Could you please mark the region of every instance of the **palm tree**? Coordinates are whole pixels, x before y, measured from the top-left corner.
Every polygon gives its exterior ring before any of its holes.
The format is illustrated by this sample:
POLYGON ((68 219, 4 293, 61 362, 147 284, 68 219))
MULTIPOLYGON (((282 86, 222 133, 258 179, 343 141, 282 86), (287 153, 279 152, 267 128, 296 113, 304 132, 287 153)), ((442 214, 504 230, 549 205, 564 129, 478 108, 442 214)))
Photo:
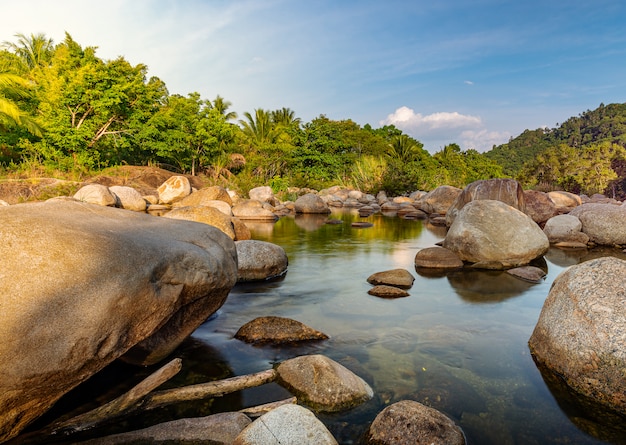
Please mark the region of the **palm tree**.
POLYGON ((5 131, 9 127, 16 125, 24 128, 32 134, 37 136, 41 136, 42 130, 40 126, 26 113, 19 108, 14 99, 26 98, 29 96, 28 89, 30 85, 27 80, 17 75, 6 72, 0 72, 0 129, 5 131))
POLYGON ((287 108, 283 107, 282 109, 273 111, 270 113, 272 122, 277 125, 280 125, 286 128, 290 127, 293 125, 299 126, 301 122, 301 119, 295 117, 295 112, 287 108))
POLYGON ((209 102, 208 105, 212 108, 216 109, 224 118, 227 121, 237 118, 237 113, 233 111, 227 112, 228 108, 233 104, 229 101, 227 101, 219 95, 217 95, 213 102, 209 102))
POLYGON ((262 109, 256 109, 254 118, 249 112, 244 112, 244 116, 247 120, 238 120, 242 127, 243 134, 251 141, 258 144, 273 143, 278 135, 277 129, 271 118, 271 113, 262 109))
POLYGON ((4 48, 16 54, 21 60, 27 71, 46 64, 50 62, 54 49, 53 40, 45 36, 45 34, 32 34, 29 36, 19 33, 14 36, 18 39, 16 43, 5 41, 2 45, 4 48))
POLYGON ((419 159, 421 154, 422 145, 407 135, 403 134, 392 137, 387 153, 388 157, 393 160, 398 160, 405 163, 419 159))

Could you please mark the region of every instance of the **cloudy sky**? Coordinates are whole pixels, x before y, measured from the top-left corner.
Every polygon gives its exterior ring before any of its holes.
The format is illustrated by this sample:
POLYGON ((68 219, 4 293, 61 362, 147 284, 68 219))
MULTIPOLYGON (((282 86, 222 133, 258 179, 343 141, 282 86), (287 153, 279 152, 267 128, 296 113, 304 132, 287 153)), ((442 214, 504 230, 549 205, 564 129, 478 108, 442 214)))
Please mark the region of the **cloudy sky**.
POLYGON ((15 41, 15 34, 44 33, 58 44, 67 32, 82 46, 98 46, 97 55, 103 59, 126 58, 131 64, 147 64, 150 76, 157 76, 166 82, 170 93, 186 94, 194 91, 211 100, 218 94, 233 103, 231 109, 239 114, 259 108, 271 110, 288 106, 305 123, 322 114, 333 120, 349 119, 376 127, 391 123, 425 144, 425 148, 434 153, 450 142, 484 151, 528 129, 553 126, 598 105, 626 101, 626 3, 622 0, 376 0, 112 0, 102 1, 72 0, 0 0, 0 41, 15 41))

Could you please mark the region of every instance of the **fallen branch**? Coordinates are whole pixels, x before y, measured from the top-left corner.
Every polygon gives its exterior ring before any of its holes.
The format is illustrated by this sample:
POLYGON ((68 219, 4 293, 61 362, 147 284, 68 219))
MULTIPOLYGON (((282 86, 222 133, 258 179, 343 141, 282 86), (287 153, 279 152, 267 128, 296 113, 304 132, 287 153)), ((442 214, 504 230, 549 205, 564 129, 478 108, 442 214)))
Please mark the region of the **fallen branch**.
POLYGON ((175 375, 181 370, 182 362, 181 358, 176 358, 160 368, 124 394, 100 407, 77 416, 53 426, 53 433, 73 431, 73 432, 84 431, 104 422, 133 410, 137 403, 153 390, 175 375))
POLYGON ((273 369, 267 370, 247 375, 234 377, 222 380, 160 391, 147 395, 141 405, 141 409, 148 410, 160 407, 166 405, 183 401, 188 401, 212 398, 217 397, 237 391, 262 385, 276 380, 277 372, 273 369))

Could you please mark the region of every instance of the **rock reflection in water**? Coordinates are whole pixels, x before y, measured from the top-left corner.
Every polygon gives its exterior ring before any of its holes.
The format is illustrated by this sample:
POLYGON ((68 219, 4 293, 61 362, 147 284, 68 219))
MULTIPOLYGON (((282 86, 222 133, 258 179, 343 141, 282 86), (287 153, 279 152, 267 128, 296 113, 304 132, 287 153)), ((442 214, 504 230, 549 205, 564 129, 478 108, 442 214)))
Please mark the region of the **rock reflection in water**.
POLYGON ((457 294, 465 301, 471 303, 495 303, 503 301, 507 299, 519 296, 530 289, 534 284, 515 277, 503 271, 481 270, 465 269, 460 271, 456 271, 447 275, 449 283, 457 294))

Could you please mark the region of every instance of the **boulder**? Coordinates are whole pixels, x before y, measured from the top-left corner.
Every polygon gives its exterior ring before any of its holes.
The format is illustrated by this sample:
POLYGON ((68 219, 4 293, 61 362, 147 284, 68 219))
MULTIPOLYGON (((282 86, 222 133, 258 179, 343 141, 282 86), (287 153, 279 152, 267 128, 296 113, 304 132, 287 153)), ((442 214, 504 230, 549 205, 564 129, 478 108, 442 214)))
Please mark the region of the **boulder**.
POLYGON ((412 287, 415 277, 405 269, 395 269, 374 273, 367 278, 367 282, 373 285, 387 285, 397 287, 403 289, 408 289, 412 287))
POLYGON ((241 241, 242 240, 250 240, 252 235, 251 236, 251 231, 249 227, 242 221, 238 218, 233 216, 231 219, 233 227, 235 234, 235 240, 241 241))
POLYGON ((238 435, 232 443, 234 445, 297 445, 301 444, 322 445, 337 445, 337 442, 325 426, 310 410, 295 404, 287 404, 274 409, 255 420, 238 435))
POLYGON ((455 253, 448 249, 438 246, 421 249, 416 255, 414 261, 417 268, 448 269, 458 269, 463 267, 464 263, 455 253))
POLYGON ((589 236, 589 240, 597 244, 610 246, 617 245, 626 245, 626 206, 622 205, 620 206, 611 204, 589 203, 577 207, 570 212, 570 215, 577 217, 582 223, 582 232, 589 236))
POLYGON ((397 287, 385 285, 378 285, 368 290, 368 294, 382 298, 386 298, 389 299, 405 297, 411 295, 406 291, 397 287))
POLYGON ((562 379, 574 390, 624 415, 626 411, 626 348, 626 303, 624 291, 626 287, 626 261, 611 257, 602 257, 573 266, 561 273, 554 281, 529 342, 531 352, 537 361, 562 379))
POLYGON ((227 190, 219 186, 209 186, 196 191, 183 198, 183 199, 172 204, 173 207, 198 206, 213 206, 210 204, 216 201, 222 201, 230 207, 234 204, 231 197, 227 190))
POLYGON ((526 190, 524 192, 526 207, 526 212, 536 223, 541 224, 545 222, 552 217, 559 214, 557 207, 553 200, 544 192, 533 190, 526 190))
POLYGON ((255 200, 262 202, 267 202, 273 205, 277 202, 276 201, 272 188, 268 186, 262 186, 251 189, 249 192, 250 199, 255 200))
POLYGON ((462 445, 466 443, 462 430, 449 418, 440 412, 415 401, 409 400, 403 400, 390 405, 378 414, 368 429, 364 443, 368 445, 390 445, 413 444, 436 445, 462 445))
POLYGON ((582 223, 577 217, 570 214, 563 214, 552 217, 546 222, 543 230, 551 244, 555 243, 574 242, 585 244, 589 241, 589 236, 581 232, 582 227, 582 223))
POLYGON ((462 190, 456 187, 444 185, 445 186, 440 186, 418 199, 415 203, 417 208, 424 211, 429 214, 435 213, 436 214, 445 215, 450 207, 455 201, 462 190))
POLYGON ((296 213, 315 214, 327 214, 331 212, 327 204, 316 194, 312 193, 308 193, 299 197, 295 202, 295 209, 296 213))
POLYGON ((337 412, 354 407, 372 398, 373 392, 370 386, 362 379, 340 364, 323 355, 306 355, 283 361, 276 369, 278 374, 277 382, 297 396, 298 400, 321 412, 337 412))
POLYGON ((89 184, 84 186, 75 193, 73 197, 75 200, 87 203, 103 206, 109 206, 114 207, 118 205, 118 198, 111 192, 107 186, 99 184, 89 184))
POLYGON ((468 203, 475 200, 494 200, 502 202, 525 213, 526 211, 525 196, 521 184, 517 181, 513 179, 499 179, 478 180, 473 182, 464 188, 449 208, 446 214, 446 225, 450 227, 460 210, 468 203))
POLYGON ((561 212, 566 212, 582 204, 582 200, 580 196, 569 192, 561 191, 551 191, 547 193, 550 198, 555 204, 557 208, 561 212))
POLYGON ((146 211, 147 206, 147 202, 139 192, 132 187, 124 186, 112 186, 108 189, 116 197, 120 207, 127 210, 142 212, 146 211))
POLYGON ((231 208, 233 215, 242 220, 276 221, 278 219, 272 211, 263 207, 263 205, 260 201, 252 200, 241 200, 231 208))
POLYGON ((111 445, 134 444, 155 444, 192 443, 196 445, 231 445, 236 438, 245 428, 251 424, 251 419, 244 414, 237 412, 225 412, 197 418, 185 418, 162 423, 143 429, 80 442, 81 445, 111 445))
POLYGON ((276 344, 291 343, 316 340, 324 340, 329 338, 327 335, 308 326, 298 321, 288 318, 273 316, 257 317, 240 328, 235 335, 236 338, 247 343, 260 344, 267 343, 276 344))
POLYGON ((237 277, 237 258, 234 242, 220 231, 207 225, 156 217, 141 213, 73 201, 56 201, 16 205, 1 209, 0 215, 0 286, 0 407, 0 441, 10 438, 43 413, 63 395, 116 359, 121 358, 133 363, 152 364, 162 360, 223 304, 237 277))
POLYGON ((458 214, 454 222, 450 227, 442 245, 458 255, 461 260, 472 263, 480 263, 488 268, 509 268, 528 264, 532 260, 545 254, 549 248, 549 242, 545 234, 529 216, 514 208, 502 202, 493 200, 477 200, 466 204, 458 214))
POLYGON ((165 218, 192 221, 206 224, 217 228, 234 240, 236 237, 231 217, 226 215, 217 209, 211 207, 201 206, 195 206, 193 207, 178 207, 174 208, 163 216, 165 218))
POLYGON ((165 204, 171 204, 176 201, 179 201, 191 194, 192 188, 188 179, 184 176, 172 176, 157 188, 157 192, 159 197, 159 202, 165 204))
POLYGON ((263 241, 255 240, 242 240, 235 243, 238 256, 238 282, 259 281, 277 278, 286 274, 288 266, 288 258, 283 248, 275 244, 263 241))

